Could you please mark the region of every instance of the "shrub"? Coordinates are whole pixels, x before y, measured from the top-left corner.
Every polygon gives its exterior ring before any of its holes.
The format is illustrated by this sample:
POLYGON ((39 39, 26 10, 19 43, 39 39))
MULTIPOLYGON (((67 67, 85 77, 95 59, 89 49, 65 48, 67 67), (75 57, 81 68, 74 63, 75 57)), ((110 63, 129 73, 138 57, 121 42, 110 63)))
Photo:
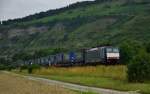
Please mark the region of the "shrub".
POLYGON ((28 69, 28 73, 31 74, 33 70, 34 69, 30 66, 28 69))
POLYGON ((13 66, 9 65, 7 68, 8 71, 11 71, 13 68, 13 66))
POLYGON ((20 66, 20 72, 22 72, 22 70, 27 69, 28 69, 28 66, 26 65, 22 65, 24 66, 20 66))
POLYGON ((5 70, 6 68, 4 65, 0 64, 0 70, 5 70))
POLYGON ((134 57, 136 58, 132 59, 128 65, 128 72, 127 70, 128 77, 128 81, 131 82, 142 82, 146 81, 150 79, 150 58, 149 54, 148 54, 144 51, 140 52, 137 56, 134 57))
POLYGON ((40 66, 36 64, 31 64, 33 65, 29 65, 28 68, 28 73, 31 74, 32 73, 34 69, 40 69, 40 66))

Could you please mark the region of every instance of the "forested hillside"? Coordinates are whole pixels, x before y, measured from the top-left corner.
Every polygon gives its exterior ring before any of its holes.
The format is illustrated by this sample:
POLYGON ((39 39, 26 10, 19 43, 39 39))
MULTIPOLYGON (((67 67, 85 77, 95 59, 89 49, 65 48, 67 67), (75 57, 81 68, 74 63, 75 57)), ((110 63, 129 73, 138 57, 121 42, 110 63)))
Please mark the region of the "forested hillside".
POLYGON ((144 47, 145 49, 150 42, 150 0, 98 0, 96 1, 91 1, 78 3, 68 6, 64 8, 54 10, 50 10, 46 12, 36 13, 38 14, 28 16, 24 18, 14 19, 16 20, 10 20, 3 22, 3 25, 0 25, 0 54, 2 57, 5 56, 11 57, 16 54, 21 52, 22 53, 34 53, 37 51, 43 51, 47 50, 47 52, 52 53, 51 48, 56 50, 55 52, 75 50, 102 45, 108 45, 121 46, 123 45, 132 46, 128 48, 141 48, 144 47))

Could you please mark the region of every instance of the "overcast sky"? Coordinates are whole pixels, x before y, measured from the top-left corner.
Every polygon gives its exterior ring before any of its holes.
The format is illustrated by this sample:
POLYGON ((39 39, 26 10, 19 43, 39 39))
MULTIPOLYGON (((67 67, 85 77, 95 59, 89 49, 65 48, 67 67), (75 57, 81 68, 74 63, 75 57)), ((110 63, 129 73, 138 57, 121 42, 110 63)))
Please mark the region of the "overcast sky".
MULTIPOLYGON (((0 20, 14 19, 15 18, 27 16, 27 15, 37 13, 42 11, 46 11, 46 10, 58 8, 66 6, 72 3, 74 3, 80 1, 88 1, 86 0, 0 0, 0 20)), ((89 0, 91 1, 93 0, 89 0)))

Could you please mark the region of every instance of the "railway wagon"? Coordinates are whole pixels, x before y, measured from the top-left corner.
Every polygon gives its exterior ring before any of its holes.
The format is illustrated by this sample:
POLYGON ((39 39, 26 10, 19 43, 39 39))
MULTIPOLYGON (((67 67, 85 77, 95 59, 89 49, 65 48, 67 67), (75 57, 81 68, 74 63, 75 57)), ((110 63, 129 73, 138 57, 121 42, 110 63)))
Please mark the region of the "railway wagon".
POLYGON ((76 64, 83 63, 83 53, 79 51, 73 51, 68 54, 69 62, 73 64, 76 64))
POLYGON ((77 51, 79 52, 74 52, 74 58, 72 58, 75 60, 72 60, 72 59, 71 57, 70 62, 73 61, 72 63, 74 65, 83 65, 84 63, 84 59, 83 61, 84 57, 83 59, 84 54, 83 56, 84 53, 81 51, 77 51))
POLYGON ((59 53, 59 54, 54 55, 50 58, 52 59, 51 65, 57 66, 61 66, 60 65, 64 60, 64 54, 63 53, 59 53))
POLYGON ((72 51, 68 53, 61 53, 54 55, 53 56, 53 60, 54 60, 51 65, 58 66, 68 66, 77 65, 83 62, 83 56, 81 52, 78 52, 72 51))
POLYGON ((50 55, 49 57, 48 55, 49 65, 50 66, 55 64, 55 56, 54 55, 50 55))
POLYGON ((40 57, 40 65, 47 66, 48 64, 48 59, 46 57, 42 57, 41 59, 40 57))
POLYGON ((56 62, 56 65, 59 66, 72 66, 72 65, 75 61, 76 60, 76 56, 74 52, 71 52, 67 53, 63 53, 54 55, 58 58, 55 58, 56 62))

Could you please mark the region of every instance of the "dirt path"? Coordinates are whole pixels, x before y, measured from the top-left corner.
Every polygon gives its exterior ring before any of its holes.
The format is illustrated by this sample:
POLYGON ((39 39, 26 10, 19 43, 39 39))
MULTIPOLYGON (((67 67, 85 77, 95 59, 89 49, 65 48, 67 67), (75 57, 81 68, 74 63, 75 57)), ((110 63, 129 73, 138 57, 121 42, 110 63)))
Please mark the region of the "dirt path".
MULTIPOLYGON (((21 76, 31 80, 38 81, 42 82, 49 85, 58 85, 58 86, 74 90, 82 91, 86 92, 87 91, 94 92, 100 94, 141 94, 136 92, 137 91, 132 91, 126 92, 114 90, 108 89, 99 88, 86 86, 79 85, 65 82, 57 81, 43 78, 30 76, 25 76, 17 74, 12 73, 10 74, 18 75, 16 76, 21 76)), ((10 72, 4 72, 6 73, 10 73, 10 72)))

